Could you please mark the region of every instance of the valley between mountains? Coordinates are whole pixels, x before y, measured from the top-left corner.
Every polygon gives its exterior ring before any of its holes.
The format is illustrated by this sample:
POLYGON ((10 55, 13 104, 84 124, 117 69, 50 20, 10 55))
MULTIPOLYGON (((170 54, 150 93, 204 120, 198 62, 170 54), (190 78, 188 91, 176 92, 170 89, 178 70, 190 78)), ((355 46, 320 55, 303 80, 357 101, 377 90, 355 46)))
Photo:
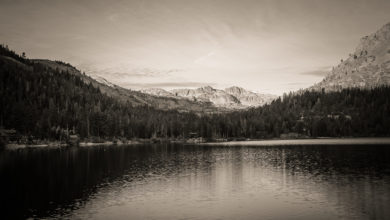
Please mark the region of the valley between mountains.
POLYGON ((3 44, 0 48, 0 75, 1 79, 0 90, 1 98, 0 121, 2 144, 34 144, 55 142, 60 143, 68 143, 72 137, 85 142, 100 142, 109 141, 126 143, 130 140, 137 139, 172 140, 184 140, 195 139, 200 141, 285 138, 334 137, 353 137, 390 136, 390 23, 385 25, 376 32, 362 38, 356 49, 332 69, 322 81, 308 88, 303 88, 280 97, 267 94, 260 94, 235 86, 224 89, 217 89, 207 86, 195 89, 177 89, 168 91, 160 88, 136 90, 115 85, 102 78, 93 78, 67 63, 42 59, 30 59, 16 53, 3 44))

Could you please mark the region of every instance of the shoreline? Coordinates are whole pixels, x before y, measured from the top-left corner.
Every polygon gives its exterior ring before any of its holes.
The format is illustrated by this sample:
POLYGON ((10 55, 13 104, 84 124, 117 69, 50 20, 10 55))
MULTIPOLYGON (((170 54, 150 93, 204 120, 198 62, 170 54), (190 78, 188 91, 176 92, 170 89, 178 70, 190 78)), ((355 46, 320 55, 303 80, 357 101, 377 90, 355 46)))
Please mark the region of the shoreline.
POLYGON ((133 140, 119 141, 117 142, 111 141, 95 142, 83 141, 76 143, 70 144, 57 142, 55 141, 46 143, 32 144, 23 144, 11 143, 5 144, 4 149, 9 150, 25 149, 46 148, 51 148, 74 147, 86 147, 103 146, 107 146, 114 145, 112 146, 131 145, 149 144, 162 143, 188 143, 187 140, 171 140, 167 139, 167 140, 163 139, 159 140, 147 139, 135 139, 133 140))
POLYGON ((390 145, 390 137, 352 137, 347 138, 317 138, 295 139, 283 139, 261 140, 235 141, 215 142, 200 143, 200 145, 221 146, 234 146, 238 145, 253 146, 264 146, 287 145, 292 145, 290 146, 297 145, 361 145, 365 144, 382 145, 390 145))
POLYGON ((64 143, 59 143, 39 144, 6 144, 4 149, 11 150, 23 149, 46 148, 52 148, 71 147, 84 147, 101 146, 118 145, 116 146, 125 145, 129 145, 142 144, 142 142, 132 141, 131 141, 124 143, 115 143, 111 141, 107 141, 105 142, 94 143, 92 142, 81 142, 76 145, 71 145, 64 143))
POLYGON ((119 142, 115 143, 111 141, 99 142, 100 143, 86 142, 79 142, 78 145, 74 145, 74 146, 63 143, 34 144, 6 144, 4 149, 9 150, 25 149, 46 148, 78 147, 84 147, 105 146, 114 145, 112 146, 133 145, 145 144, 168 143, 178 143, 198 145, 221 146, 237 146, 241 145, 250 146, 265 146, 288 145, 292 146, 297 145, 361 145, 365 144, 382 145, 390 145, 390 137, 359 137, 337 138, 327 137, 325 138, 313 138, 291 139, 270 139, 258 140, 258 139, 239 141, 199 142, 194 142, 190 140, 167 140, 163 142, 155 142, 149 139, 137 140, 129 140, 126 142, 119 142))

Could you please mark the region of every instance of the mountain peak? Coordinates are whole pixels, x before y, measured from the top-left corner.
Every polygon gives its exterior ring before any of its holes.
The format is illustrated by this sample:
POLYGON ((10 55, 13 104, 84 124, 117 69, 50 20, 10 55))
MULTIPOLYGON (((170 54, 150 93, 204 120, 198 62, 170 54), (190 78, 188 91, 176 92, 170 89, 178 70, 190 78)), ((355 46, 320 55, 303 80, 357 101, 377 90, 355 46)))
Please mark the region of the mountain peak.
POLYGON ((173 96, 173 94, 163 89, 159 88, 146 88, 148 89, 144 89, 140 90, 140 92, 145 93, 156 96, 160 96, 171 97, 173 96))
POLYGON ((383 27, 379 29, 378 32, 390 32, 390 22, 382 26, 383 27))
POLYGON ((202 91, 211 92, 215 91, 216 90, 212 87, 208 85, 206 86, 204 86, 197 89, 198 90, 202 91))
POLYGON ((168 91, 161 89, 149 89, 141 90, 141 92, 159 96, 164 96, 189 99, 194 101, 203 102, 210 102, 219 107, 230 108, 242 108, 254 106, 260 106, 271 102, 277 96, 271 95, 261 94, 247 91, 243 88, 235 86, 230 87, 223 90, 217 89, 210 86, 205 86, 195 89, 176 89, 168 91))
POLYGON ((225 91, 230 94, 234 94, 239 95, 247 93, 247 89, 246 91, 244 88, 236 86, 232 86, 227 88, 226 87, 225 91))
POLYGON ((361 40, 355 51, 349 55, 347 59, 341 61, 337 66, 333 67, 331 72, 319 83, 310 88, 314 89, 320 89, 325 88, 327 91, 338 90, 345 88, 357 87, 362 88, 371 88, 383 85, 390 85, 390 23, 387 23, 374 33, 364 37, 361 40))

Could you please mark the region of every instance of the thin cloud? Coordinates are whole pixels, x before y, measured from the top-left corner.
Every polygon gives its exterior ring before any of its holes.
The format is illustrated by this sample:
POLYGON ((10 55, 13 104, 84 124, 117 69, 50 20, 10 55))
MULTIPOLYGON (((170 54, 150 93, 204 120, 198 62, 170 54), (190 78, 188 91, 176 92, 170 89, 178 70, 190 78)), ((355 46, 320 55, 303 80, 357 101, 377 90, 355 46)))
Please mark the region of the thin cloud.
POLYGON ((169 76, 172 74, 185 71, 182 69, 176 69, 162 70, 146 68, 141 68, 143 69, 134 69, 129 71, 119 72, 115 72, 111 69, 107 69, 99 71, 92 71, 94 70, 87 71, 88 74, 95 75, 104 75, 105 77, 112 78, 152 78, 169 76))
POLYGON ((210 57, 214 55, 215 53, 215 51, 212 51, 207 54, 198 58, 193 62, 197 64, 198 64, 210 57))
POLYGON ((292 83, 286 83, 283 85, 290 86, 304 86, 308 84, 309 83, 301 82, 296 82, 292 83))
POLYGON ((280 94, 291 89, 284 82, 303 82, 314 85, 328 70, 316 67, 335 65, 338 59, 353 51, 361 37, 374 32, 390 19, 390 1, 378 0, 363 1, 349 0, 312 1, 308 0, 286 1, 253 0, 233 1, 123 1, 85 0, 82 5, 77 1, 49 1, 45 0, 25 1, 0 1, 0 31, 0 39, 10 47, 20 53, 24 51, 32 58, 44 58, 64 61, 70 63, 90 75, 99 75, 113 82, 152 83, 161 82, 184 82, 175 85, 200 85, 185 82, 207 82, 220 84, 239 84, 247 89, 256 90, 270 89, 280 94), (183 72, 171 73, 167 70, 175 68, 187 69, 183 72), (147 67, 153 71, 135 71, 136 67, 147 67), (346 15, 347 10, 355 12, 346 15))
POLYGON ((136 83, 126 82, 121 85, 127 88, 181 88, 196 87, 200 87, 210 85, 208 86, 213 86, 216 84, 214 83, 193 82, 172 82, 154 83, 136 83))
POLYGON ((301 75, 305 75, 320 76, 326 76, 330 70, 331 67, 329 66, 325 66, 327 67, 322 67, 318 69, 305 72, 300 73, 301 75))

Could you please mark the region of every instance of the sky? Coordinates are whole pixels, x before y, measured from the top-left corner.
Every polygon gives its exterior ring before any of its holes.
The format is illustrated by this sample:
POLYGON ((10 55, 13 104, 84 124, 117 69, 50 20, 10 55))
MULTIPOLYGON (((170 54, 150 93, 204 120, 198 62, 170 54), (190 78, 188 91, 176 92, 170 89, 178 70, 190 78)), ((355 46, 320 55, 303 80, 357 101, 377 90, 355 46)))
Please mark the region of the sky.
POLYGON ((390 21, 390 0, 258 0, 254 1, 244 0, 132 0, 120 1, 88 0, 0 0, 0 43, 6 44, 18 53, 25 52, 27 57, 32 58, 60 60, 70 63, 91 76, 104 78, 113 83, 131 89, 156 88, 170 89, 179 88, 194 88, 209 85, 219 89, 235 85, 254 91, 279 95, 288 92, 308 87, 322 79, 330 69, 355 50, 361 37, 371 34, 390 21))

